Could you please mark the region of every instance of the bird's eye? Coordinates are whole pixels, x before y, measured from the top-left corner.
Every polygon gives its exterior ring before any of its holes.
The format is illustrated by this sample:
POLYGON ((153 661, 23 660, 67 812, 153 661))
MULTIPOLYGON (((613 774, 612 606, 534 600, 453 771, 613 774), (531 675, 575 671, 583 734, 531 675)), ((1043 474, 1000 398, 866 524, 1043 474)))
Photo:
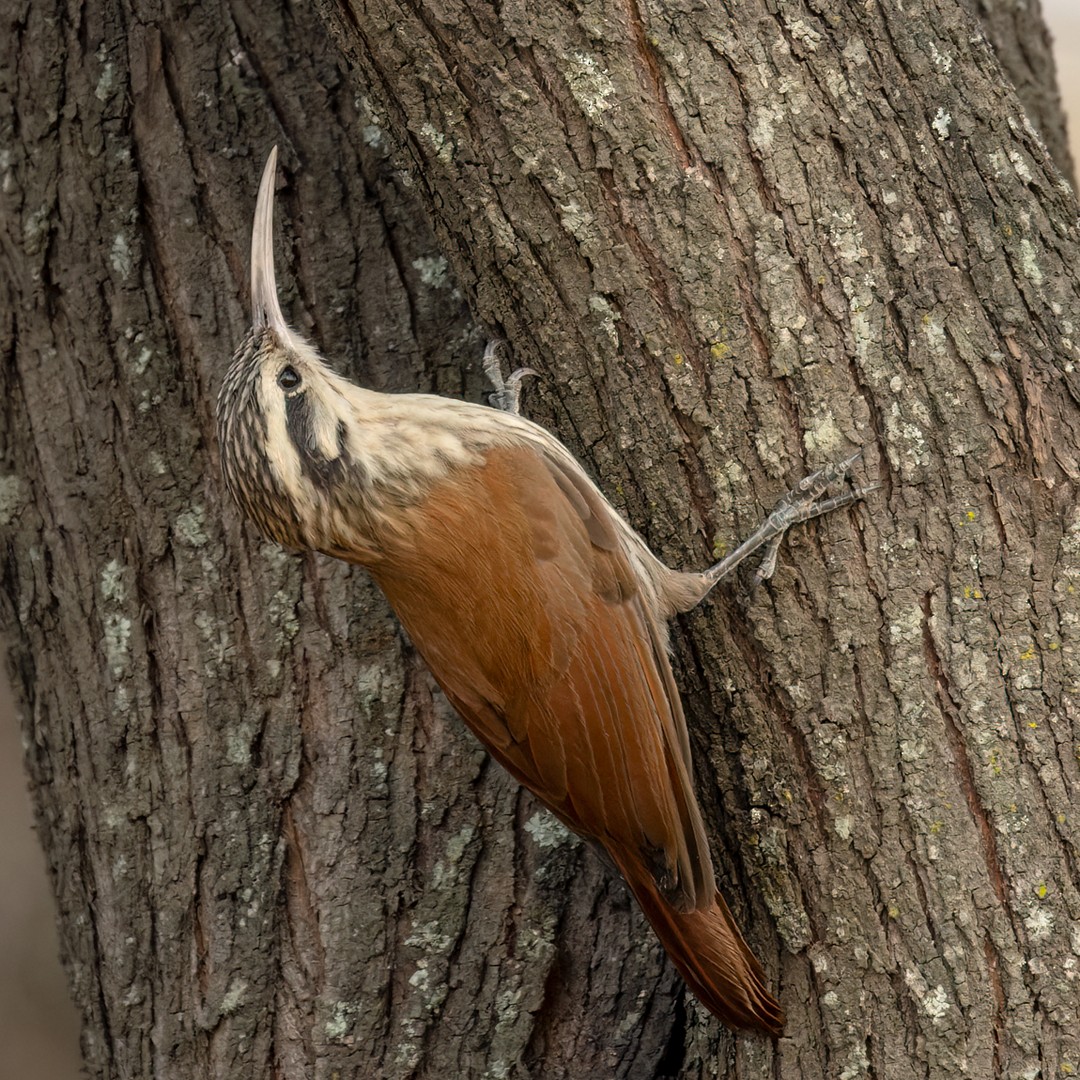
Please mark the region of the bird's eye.
POLYGON ((280 387, 285 390, 292 390, 299 386, 302 380, 300 376, 292 366, 286 366, 280 373, 277 380, 280 387))

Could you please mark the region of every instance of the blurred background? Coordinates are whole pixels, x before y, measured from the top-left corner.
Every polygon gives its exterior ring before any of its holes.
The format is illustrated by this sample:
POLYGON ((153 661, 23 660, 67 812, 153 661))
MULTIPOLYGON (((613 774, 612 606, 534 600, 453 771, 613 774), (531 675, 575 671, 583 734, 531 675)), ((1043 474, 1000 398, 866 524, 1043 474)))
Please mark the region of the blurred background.
MULTIPOLYGON (((21 766, 22 749, 19 729, 7 685, 0 681, 0 929, 0 1080, 75 1080, 79 1077, 78 1026, 58 960, 58 948, 52 902, 46 878, 44 859, 33 832, 29 801, 21 766)), ((1069 120, 1073 159, 1080 169, 1080 8, 1079 0, 1042 0, 1044 12, 1055 38, 1060 85, 1069 120)))

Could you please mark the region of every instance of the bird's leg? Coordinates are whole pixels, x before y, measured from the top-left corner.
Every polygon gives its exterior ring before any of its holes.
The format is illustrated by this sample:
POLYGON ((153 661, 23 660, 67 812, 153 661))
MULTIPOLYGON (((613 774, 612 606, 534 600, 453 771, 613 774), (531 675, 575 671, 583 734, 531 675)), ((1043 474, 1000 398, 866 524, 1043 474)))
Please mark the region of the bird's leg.
POLYGON ((851 467, 862 453, 858 451, 841 462, 827 465, 804 478, 784 496, 758 529, 732 553, 703 573, 702 577, 707 591, 728 575, 744 560, 764 547, 765 552, 754 578, 754 587, 770 577, 775 569, 779 547, 788 529, 792 526, 852 503, 880 487, 877 483, 863 487, 849 486, 844 492, 821 501, 821 497, 830 484, 847 477, 851 467))
POLYGON ((520 412, 521 380, 526 376, 537 376, 538 372, 530 368, 519 368, 504 378, 499 354, 506 344, 502 339, 493 339, 487 345, 483 358, 483 369, 494 389, 490 396, 491 405, 517 416, 520 412))

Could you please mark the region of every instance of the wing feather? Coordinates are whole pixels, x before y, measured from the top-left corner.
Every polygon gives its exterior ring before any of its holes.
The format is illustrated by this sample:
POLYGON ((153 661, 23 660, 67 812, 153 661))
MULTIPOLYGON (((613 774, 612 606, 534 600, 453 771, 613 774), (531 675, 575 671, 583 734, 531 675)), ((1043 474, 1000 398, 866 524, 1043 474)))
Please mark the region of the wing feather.
POLYGON ((459 472, 433 490, 396 525, 396 549, 372 571, 449 699, 501 763, 573 829, 604 844, 622 865, 631 860, 647 868, 662 895, 682 911, 713 904, 715 887, 704 827, 693 791, 686 725, 659 628, 642 600, 630 561, 608 516, 614 513, 588 483, 571 475, 564 461, 549 460, 532 448, 489 450, 483 466, 459 472))

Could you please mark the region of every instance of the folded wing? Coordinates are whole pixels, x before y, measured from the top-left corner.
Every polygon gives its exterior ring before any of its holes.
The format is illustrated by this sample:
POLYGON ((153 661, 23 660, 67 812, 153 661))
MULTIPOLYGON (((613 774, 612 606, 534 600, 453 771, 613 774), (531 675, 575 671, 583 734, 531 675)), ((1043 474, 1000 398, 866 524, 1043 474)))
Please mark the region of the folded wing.
POLYGON ((715 888, 704 828, 694 795, 684 718, 658 628, 653 625, 605 505, 590 505, 561 467, 530 448, 491 450, 483 467, 457 472, 405 515, 392 555, 374 573, 448 698, 501 762, 573 829, 606 845, 619 862, 637 860, 653 877, 662 895, 683 911, 711 901, 715 888))
POLYGON ((606 517, 614 512, 559 463, 530 448, 490 450, 482 467, 458 471, 395 521, 392 551, 371 570, 448 698, 495 757, 572 829, 603 844, 624 876, 675 963, 699 998, 726 1023, 778 1032, 784 1015, 765 987, 762 972, 716 890, 704 827, 693 789, 685 720, 664 647, 665 636, 643 599, 618 533, 606 517))

